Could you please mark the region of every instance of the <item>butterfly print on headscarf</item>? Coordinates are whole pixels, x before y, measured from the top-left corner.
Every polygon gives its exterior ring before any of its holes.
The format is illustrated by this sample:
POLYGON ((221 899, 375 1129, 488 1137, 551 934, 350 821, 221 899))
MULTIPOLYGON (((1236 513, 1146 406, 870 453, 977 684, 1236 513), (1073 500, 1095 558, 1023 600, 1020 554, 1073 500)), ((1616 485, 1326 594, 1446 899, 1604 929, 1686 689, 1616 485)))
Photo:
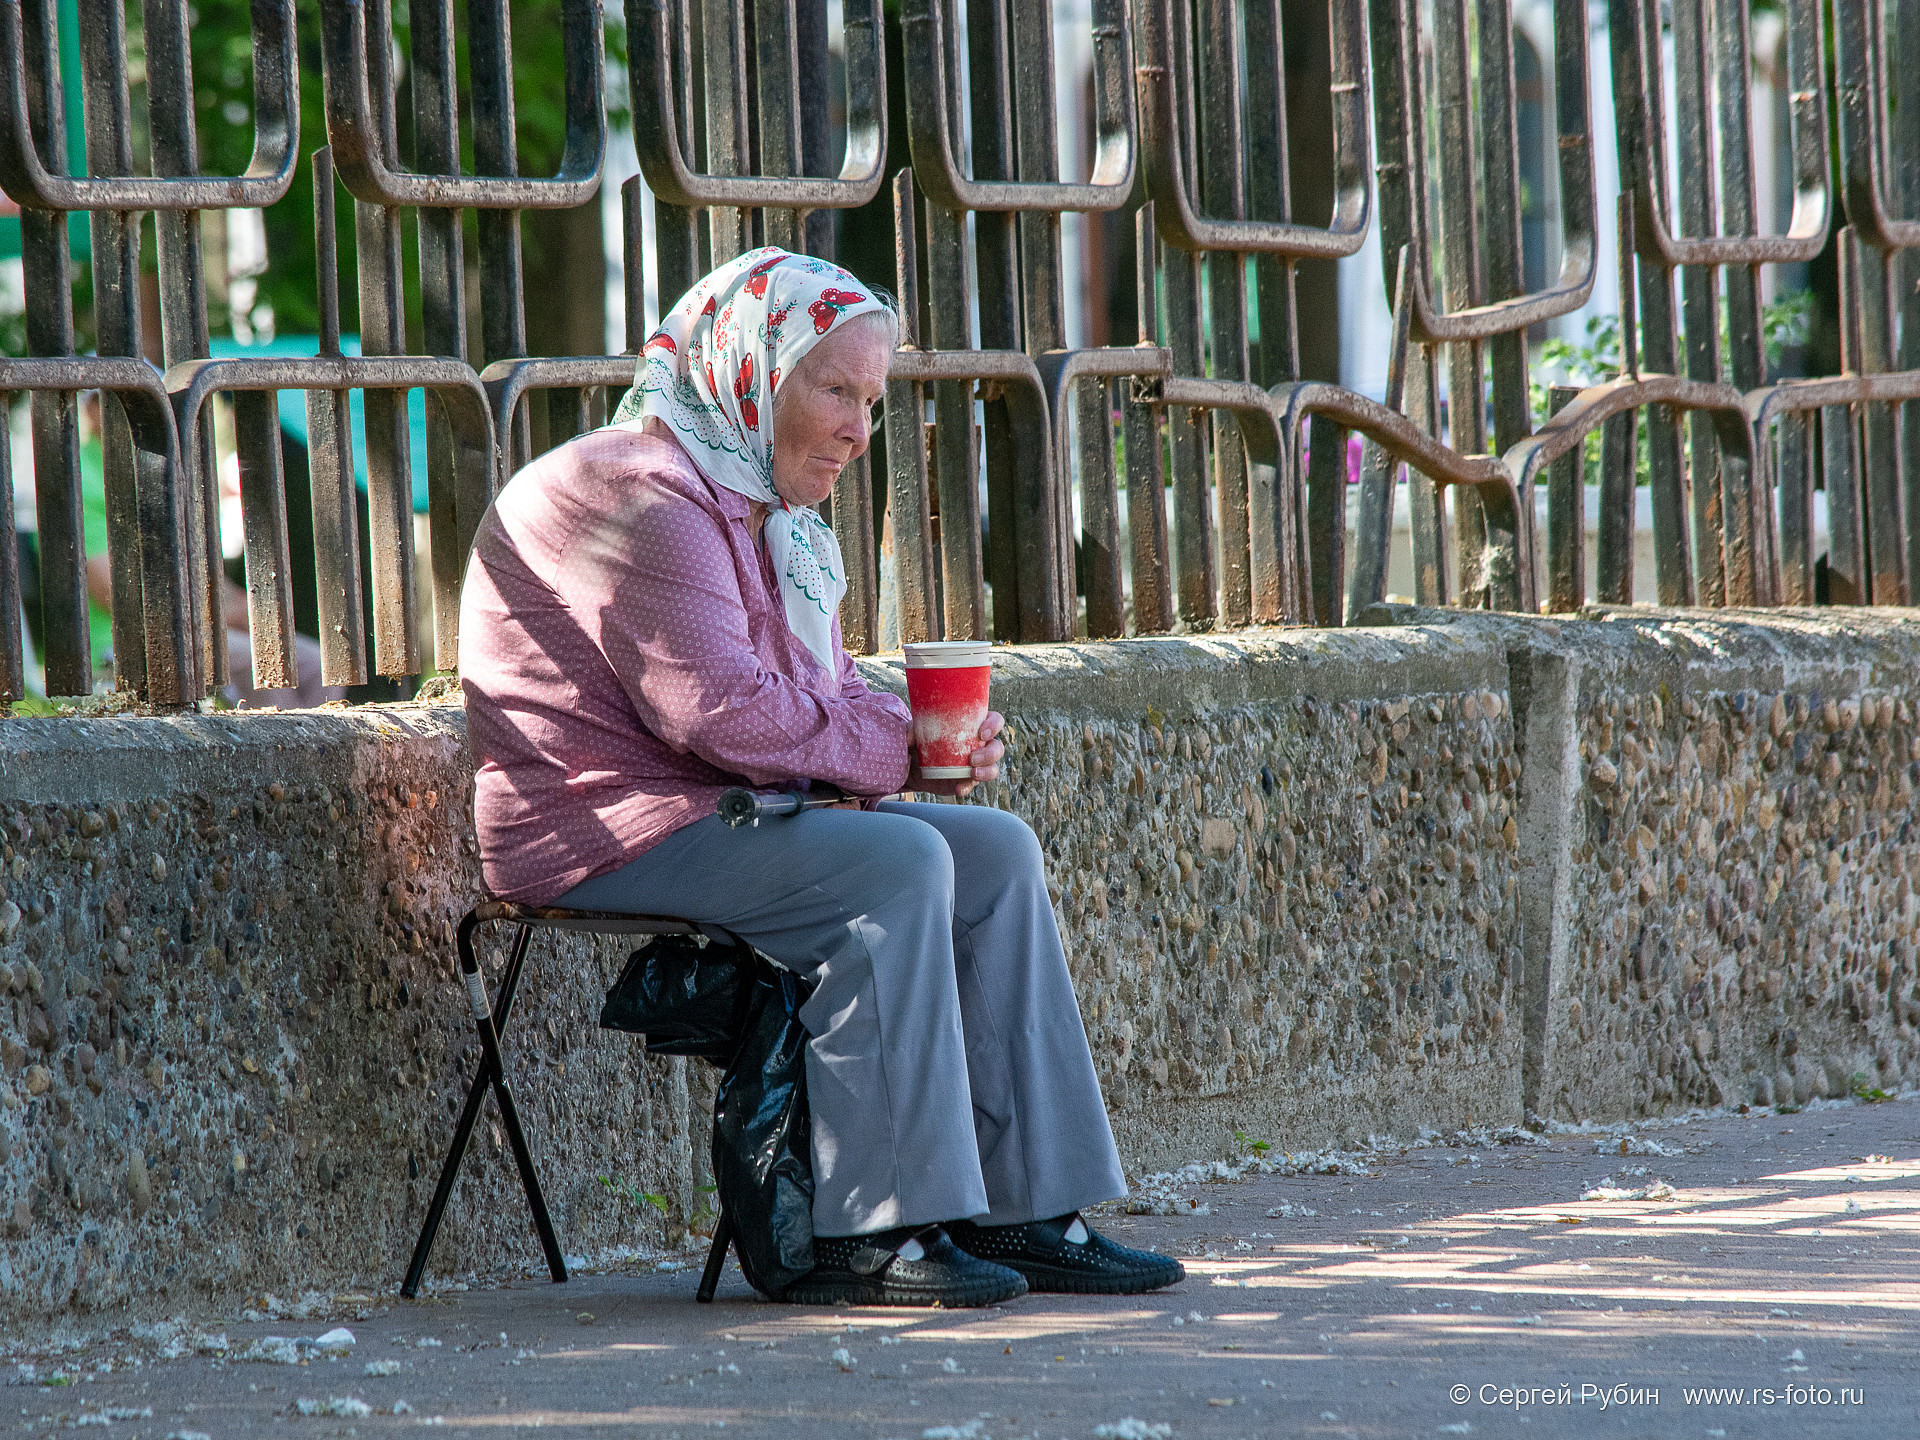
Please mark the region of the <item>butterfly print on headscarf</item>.
POLYGON ((764 298, 768 283, 768 272, 780 264, 788 257, 783 253, 766 260, 753 269, 745 283, 744 288, 747 294, 756 299, 764 298))
POLYGON ((861 293, 828 288, 822 291, 820 298, 809 306, 809 314, 813 320, 816 334, 824 336, 847 307, 867 302, 867 297, 861 293))
POLYGON ((759 420, 756 400, 758 389, 753 380, 754 371, 752 354, 744 355, 733 388, 742 419, 749 429, 759 430, 759 420))

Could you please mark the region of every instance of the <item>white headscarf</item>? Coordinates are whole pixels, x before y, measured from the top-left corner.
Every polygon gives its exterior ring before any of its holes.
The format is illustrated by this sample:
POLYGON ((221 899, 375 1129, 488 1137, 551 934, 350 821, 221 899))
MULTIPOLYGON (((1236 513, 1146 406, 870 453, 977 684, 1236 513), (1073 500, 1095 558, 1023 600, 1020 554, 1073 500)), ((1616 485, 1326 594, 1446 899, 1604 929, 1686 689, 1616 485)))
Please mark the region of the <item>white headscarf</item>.
POLYGON ((772 401, 782 379, 834 326, 856 315, 888 309, 848 272, 826 261, 767 247, 743 255, 707 275, 669 312, 643 348, 634 386, 618 410, 614 424, 635 424, 654 416, 667 425, 709 481, 771 507, 763 533, 782 594, 789 629, 831 674, 833 670, 832 623, 847 586, 840 549, 831 530, 812 508, 791 506, 777 493, 772 480, 772 401))

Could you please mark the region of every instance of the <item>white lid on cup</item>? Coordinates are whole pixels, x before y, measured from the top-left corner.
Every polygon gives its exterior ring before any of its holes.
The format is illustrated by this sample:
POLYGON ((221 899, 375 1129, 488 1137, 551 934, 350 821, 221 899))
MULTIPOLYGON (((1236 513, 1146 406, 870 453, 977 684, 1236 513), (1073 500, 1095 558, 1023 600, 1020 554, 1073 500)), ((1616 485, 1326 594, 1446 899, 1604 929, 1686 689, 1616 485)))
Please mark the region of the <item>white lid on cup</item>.
POLYGON ((906 668, 915 669, 972 668, 990 664, 991 642, 983 640, 957 640, 932 642, 911 642, 903 646, 906 668))

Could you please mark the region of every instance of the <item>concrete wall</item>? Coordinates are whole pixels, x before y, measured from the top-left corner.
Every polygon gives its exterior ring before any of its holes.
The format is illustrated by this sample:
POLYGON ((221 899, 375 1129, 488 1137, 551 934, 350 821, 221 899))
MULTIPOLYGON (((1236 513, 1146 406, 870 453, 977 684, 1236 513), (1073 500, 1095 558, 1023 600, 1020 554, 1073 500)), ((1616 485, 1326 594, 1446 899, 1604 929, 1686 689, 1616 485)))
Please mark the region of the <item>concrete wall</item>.
POLYGON ((1482 622, 1507 634, 1515 709, 1523 712, 1523 808, 1530 823, 1523 876, 1528 1104, 1556 1118, 1636 1115, 1684 1105, 1795 1104, 1860 1086, 1894 1089, 1916 1076, 1915 927, 1920 866, 1914 787, 1920 773, 1919 629, 1885 612, 1851 612, 1843 630, 1831 612, 1665 619, 1619 610, 1597 624, 1482 622))
MULTIPOLYGON (((1015 726, 1007 777, 983 799, 1021 812, 1042 836, 1093 1050, 1129 1167, 1138 1171, 1231 1150, 1234 1130, 1293 1147, 1540 1115, 1611 1119, 1702 1104, 1795 1099, 1914 1077, 1915 662, 1920 634, 1885 616, 1618 613, 1564 623, 1381 609, 1379 627, 1019 649, 996 658, 996 698, 1015 726)), ((476 892, 461 711, 423 704, 373 711, 0 721, 0 1326, 110 1308, 169 1310, 266 1291, 393 1286, 405 1261, 476 1052, 454 975, 452 928, 476 892)), ((673 1242, 700 1221, 710 1073, 593 1028, 620 947, 543 939, 515 1026, 515 1084, 570 1253, 673 1242)), ((462 1275, 538 1263, 510 1165, 484 1121, 435 1255, 438 1273, 462 1275)), ((900 686, 898 662, 868 664, 874 683, 900 686)))

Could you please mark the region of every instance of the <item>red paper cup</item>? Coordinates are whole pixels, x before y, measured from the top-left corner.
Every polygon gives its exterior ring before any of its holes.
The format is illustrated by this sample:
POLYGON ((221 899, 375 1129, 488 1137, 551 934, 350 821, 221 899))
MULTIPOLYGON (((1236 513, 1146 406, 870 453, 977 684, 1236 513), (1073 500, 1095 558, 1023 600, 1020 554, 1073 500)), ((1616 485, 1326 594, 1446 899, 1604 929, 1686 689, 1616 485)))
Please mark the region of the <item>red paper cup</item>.
POLYGON ((905 644, 906 677, 914 744, 918 755, 921 775, 931 779, 971 779, 970 755, 979 745, 979 731, 987 713, 990 678, 990 646, 988 641, 948 641, 905 644))

